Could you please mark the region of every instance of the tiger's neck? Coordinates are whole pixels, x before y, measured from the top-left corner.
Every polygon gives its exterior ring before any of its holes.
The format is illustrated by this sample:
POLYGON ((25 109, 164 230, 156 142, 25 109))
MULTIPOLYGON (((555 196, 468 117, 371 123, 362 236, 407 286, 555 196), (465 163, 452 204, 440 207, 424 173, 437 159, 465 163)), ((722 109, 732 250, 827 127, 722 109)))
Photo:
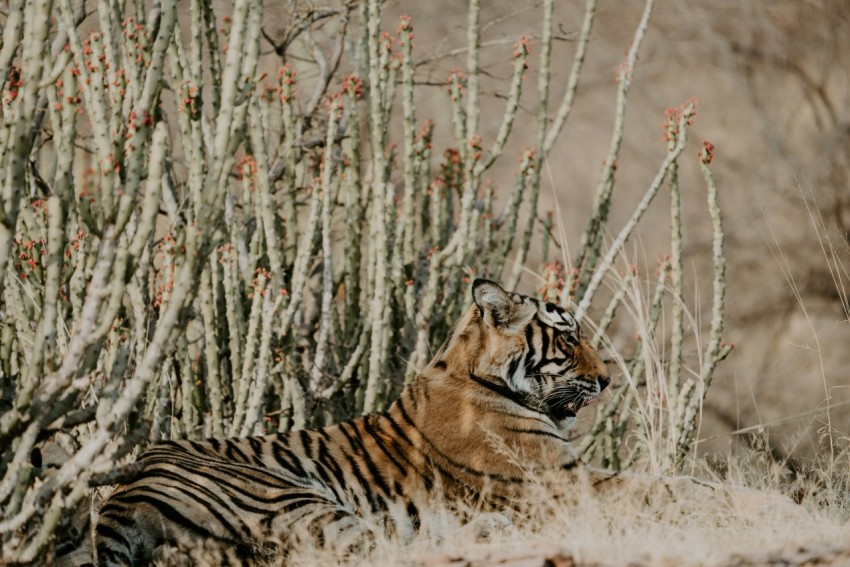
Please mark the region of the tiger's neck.
POLYGON ((569 444, 555 423, 546 415, 527 403, 522 395, 511 390, 500 377, 491 375, 480 376, 436 360, 406 387, 400 396, 380 418, 403 426, 412 446, 438 468, 472 486, 480 483, 482 478, 495 477, 509 484, 525 477, 530 469, 558 468, 572 461, 573 457, 569 444))

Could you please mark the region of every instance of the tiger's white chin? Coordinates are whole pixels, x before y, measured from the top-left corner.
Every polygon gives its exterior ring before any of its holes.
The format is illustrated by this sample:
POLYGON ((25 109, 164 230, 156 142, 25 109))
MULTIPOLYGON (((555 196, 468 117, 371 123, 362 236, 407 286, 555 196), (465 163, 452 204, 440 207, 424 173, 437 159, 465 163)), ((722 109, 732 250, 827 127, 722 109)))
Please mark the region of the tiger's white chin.
POLYGON ((576 416, 570 416, 558 420, 557 425, 560 430, 565 432, 571 430, 575 426, 576 422, 576 416))

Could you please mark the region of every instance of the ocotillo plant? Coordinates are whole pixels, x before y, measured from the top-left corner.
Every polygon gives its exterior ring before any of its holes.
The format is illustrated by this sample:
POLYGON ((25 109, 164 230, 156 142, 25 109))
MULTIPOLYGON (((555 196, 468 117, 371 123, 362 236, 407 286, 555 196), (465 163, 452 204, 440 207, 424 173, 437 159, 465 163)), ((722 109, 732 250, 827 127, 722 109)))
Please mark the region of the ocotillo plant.
MULTIPOLYGON (((544 0, 537 60, 527 40, 517 37, 501 126, 492 141, 480 136, 480 1, 470 0, 465 70, 453 72, 446 82, 453 138, 440 156, 432 154, 433 121, 417 114, 412 19, 403 17, 393 33, 381 19, 381 1, 345 2, 304 12, 283 1, 295 24, 273 49, 281 64, 276 78, 259 70, 264 3, 239 0, 225 17, 203 1, 98 2, 96 30, 82 35, 83 8, 67 0, 10 1, 0 53, 4 134, 0 139, 3 197, 0 225, 0 370, 0 493, 3 558, 30 562, 70 526, 73 513, 94 489, 134 470, 123 466, 155 439, 258 434, 313 426, 382 408, 429 359, 431 345, 439 344, 467 304, 473 273, 518 286, 531 251, 538 249, 536 215, 542 167, 571 113, 594 20, 596 0, 587 1, 566 90, 556 108, 549 77, 554 1, 544 0), (513 183, 485 184, 486 172, 502 158, 516 121, 528 67, 537 65, 536 137, 522 156, 513 183), (505 187, 511 198, 497 211, 493 195, 505 187), (401 132, 389 128, 396 113, 401 117, 401 132)), ((696 417, 718 360, 722 358, 723 276, 722 232, 708 145, 699 156, 709 184, 709 205, 715 229, 715 298, 711 334, 699 371, 684 380, 680 201, 673 199, 672 260, 661 271, 647 322, 632 361, 619 360, 625 377, 579 448, 613 467, 644 449, 670 472, 681 466, 694 441, 696 417), (673 306, 675 331, 670 365, 651 357, 655 323, 665 301, 673 306), (669 387, 668 402, 648 405, 650 374, 669 387), (623 445, 627 429, 644 431, 643 443, 623 445)), ((650 0, 620 75, 611 148, 578 258, 548 265, 541 294, 551 301, 576 302, 584 320, 601 284, 613 282, 616 289, 602 313, 594 341, 610 349, 605 332, 629 297, 643 298, 640 277, 611 278, 624 244, 665 182, 678 195, 676 168, 695 109, 689 104, 669 118, 669 152, 639 207, 612 245, 604 246, 628 91, 652 7, 650 0)), ((550 222, 542 246, 547 252, 554 238, 550 222)))

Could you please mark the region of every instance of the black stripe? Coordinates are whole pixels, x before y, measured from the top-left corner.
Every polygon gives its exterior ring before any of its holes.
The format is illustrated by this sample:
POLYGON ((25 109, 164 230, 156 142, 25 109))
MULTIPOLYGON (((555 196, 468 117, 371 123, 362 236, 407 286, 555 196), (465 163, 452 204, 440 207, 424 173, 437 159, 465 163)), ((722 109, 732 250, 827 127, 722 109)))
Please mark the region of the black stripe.
POLYGON ((252 463, 259 467, 264 467, 265 465, 262 459, 263 451, 263 444, 261 440, 256 437, 248 437, 247 441, 253 453, 252 458, 252 463))
POLYGON ((482 386, 504 397, 526 409, 537 413, 541 413, 538 409, 530 405, 525 394, 513 390, 505 385, 490 381, 471 373, 469 375, 472 380, 482 386))
POLYGON ((324 507, 334 505, 326 499, 319 496, 301 493, 297 493, 290 499, 293 500, 280 506, 274 510, 274 516, 279 516, 308 506, 312 504, 317 504, 324 507))
MULTIPOLYGON (((101 565, 106 564, 107 559, 113 559, 114 563, 130 565, 134 564, 133 558, 122 550, 116 550, 103 546, 97 546, 97 550, 98 560, 101 565), (118 556, 122 559, 115 560, 118 556)), ((86 563, 82 567, 94 564, 86 563)))
POLYGON ((391 461, 403 476, 407 476, 407 470, 388 450, 384 442, 369 422, 369 418, 368 417, 364 419, 363 424, 364 429, 372 438, 378 447, 391 461))
POLYGON ((515 433, 524 434, 528 434, 542 436, 546 436, 554 438, 565 443, 569 442, 561 436, 546 430, 534 429, 510 428, 506 428, 506 430, 515 433))
POLYGON ((351 455, 343 452, 343 457, 347 462, 352 475, 363 491, 371 508, 374 508, 374 501, 375 496, 369 486, 366 479, 357 463, 351 455))
MULTIPOLYGON (((390 424, 396 434, 393 438, 393 445, 396 451, 418 475, 423 480, 426 491, 430 492, 434 488, 433 480, 429 474, 419 468, 407 457, 397 441, 399 437, 406 442, 412 449, 419 453, 419 449, 414 444, 407 436, 391 414, 389 412, 383 415, 390 424)), ((426 458, 426 463, 428 462, 426 458)))
POLYGON ((408 502, 406 508, 407 514, 410 519, 413 526, 414 531, 418 532, 421 526, 421 522, 418 509, 413 502, 408 502))
MULTIPOLYGON (((218 538, 206 528, 183 514, 166 501, 162 500, 156 496, 173 500, 170 496, 152 489, 146 489, 146 492, 150 492, 157 496, 146 494, 136 494, 122 499, 122 501, 132 504, 147 504, 156 510, 162 517, 167 519, 171 522, 192 533, 203 538, 226 539, 228 538, 218 538)), ((204 510, 208 511, 220 521, 225 529, 229 529, 231 533, 231 539, 236 540, 240 539, 237 531, 227 524, 222 517, 209 507, 204 510)), ((250 531, 247 535, 250 537, 250 531)))
POLYGON ((549 354, 549 342, 550 342, 548 329, 540 328, 541 346, 540 352, 541 354, 541 363, 548 358, 549 354))
POLYGON ((402 417, 407 423, 411 427, 419 433, 424 439, 425 437, 419 430, 415 423, 408 413, 404 406, 404 402, 403 398, 399 398, 397 402, 397 406, 400 412, 402 417))
POLYGON ((341 422, 337 425, 339 430, 343 435, 348 443, 350 450, 355 451, 355 441, 351 434, 345 429, 347 422, 341 422))
POLYGON ((326 521, 327 515, 333 515, 333 512, 329 511, 315 518, 311 519, 308 525, 308 532, 319 548, 325 547, 326 541, 324 533, 324 527, 329 524, 334 520, 326 521))
POLYGON ((330 453, 324 439, 319 439, 319 445, 318 456, 319 462, 326 466, 334 476, 340 489, 345 491, 346 482, 340 466, 330 453))
MULTIPOLYGON (((399 405, 402 416, 412 428, 416 430, 433 451, 449 464, 454 467, 473 476, 487 478, 505 483, 520 483, 524 482, 524 478, 502 476, 494 473, 487 473, 470 467, 453 459, 439 449, 416 425, 404 409, 403 405, 399 405)), ((432 462, 432 465, 437 466, 437 464, 432 462)), ((448 476, 455 478, 453 474, 448 476)))
POLYGON ((136 529, 136 521, 127 515, 133 513, 111 499, 105 503, 101 509, 100 516, 102 518, 108 515, 110 519, 111 523, 118 524, 123 528, 136 529))
MULTIPOLYGON (((386 480, 374 460, 370 452, 366 447, 358 427, 353 424, 351 426, 355 433, 356 439, 362 451, 361 457, 365 463, 368 470, 383 493, 387 496, 391 496, 392 492, 386 480)), ((364 423, 369 418, 364 418, 360 423, 364 423)))
POLYGON ((284 469, 294 473, 298 476, 302 477, 307 476, 305 471, 299 459, 293 451, 292 451, 281 442, 275 439, 272 444, 272 452, 275 459, 280 466, 284 469))
POLYGON ((310 434, 305 430, 300 430, 299 435, 302 447, 308 459, 313 460, 312 440, 310 434))
POLYGON ((226 448, 225 455, 228 459, 235 461, 243 463, 248 463, 249 461, 248 457, 242 451, 237 442, 232 439, 225 440, 226 448))
MULTIPOLYGON (((209 506, 209 502, 215 503, 225 510, 230 511, 230 505, 215 492, 205 485, 185 476, 180 475, 172 471, 162 470, 155 474, 146 474, 145 476, 148 480, 147 484, 135 486, 133 490, 138 491, 147 491, 159 494, 171 499, 176 499, 174 495, 169 494, 153 488, 153 483, 158 480, 172 481, 174 485, 165 483, 161 484, 163 487, 174 491, 181 495, 197 501, 198 499, 195 494, 186 490, 189 488, 194 489, 210 501, 200 505, 209 509, 215 516, 215 511, 209 506)), ((211 480, 216 484, 221 485, 221 482, 214 482, 219 479, 213 479, 205 476, 205 480, 211 480)), ((124 502, 128 500, 119 495, 118 502, 124 502)))
MULTIPOLYGON (((232 499, 234 504, 254 513, 263 514, 268 513, 269 509, 256 507, 253 503, 268 504, 275 504, 285 500, 288 494, 286 491, 294 488, 303 489, 303 488, 281 479, 278 483, 272 486, 265 485, 262 487, 277 493, 284 492, 275 496, 264 497, 257 490, 249 488, 254 484, 250 481, 234 483, 230 476, 224 476, 205 474, 195 470, 194 473, 222 488, 227 489, 228 496, 232 499), (247 502, 246 498, 254 502, 247 502)), ((161 470, 158 476, 174 481, 178 486, 182 483, 187 484, 206 494, 209 499, 216 501, 223 507, 230 508, 227 503, 220 499, 216 492, 190 478, 182 476, 170 471, 161 470)))
POLYGON ((535 350, 533 342, 534 334, 534 325, 530 324, 526 326, 524 333, 527 345, 529 349, 528 359, 530 360, 535 350))
MULTIPOLYGON (((230 531, 234 539, 238 538, 238 533, 240 529, 245 536, 250 538, 250 531, 238 515, 234 517, 241 525, 239 529, 235 526, 220 512, 210 505, 197 502, 197 496, 184 488, 188 485, 219 505, 223 509, 232 514, 230 507, 223 499, 210 490, 191 480, 172 474, 170 479, 180 483, 176 485, 168 485, 167 488, 189 499, 194 500, 203 511, 219 520, 224 529, 230 531)), ((154 502, 161 502, 164 507, 171 508, 165 500, 176 501, 180 500, 173 495, 148 485, 134 487, 133 491, 126 492, 119 495, 119 502, 130 504, 136 504, 140 502, 146 502, 154 507, 166 518, 173 521, 171 516, 162 512, 154 502), (158 496, 164 500, 160 500, 150 495, 152 494, 158 496)))
MULTIPOLYGON (((325 466, 322 462, 318 460, 314 460, 314 466, 319 477, 325 485, 330 485, 332 482, 331 476, 329 475, 327 470, 325 466)), ((330 486, 327 487, 331 488, 330 486)))
POLYGON ((116 543, 120 546, 120 550, 112 547, 105 546, 103 542, 97 541, 98 556, 101 554, 101 548, 104 547, 113 553, 120 552, 122 556, 126 558, 132 563, 132 555, 133 547, 130 541, 122 533, 103 523, 104 520, 110 521, 114 519, 110 517, 104 519, 102 515, 96 527, 97 540, 102 538, 110 540, 116 543))
POLYGON ((430 389, 425 381, 419 383, 416 394, 421 397, 426 403, 430 401, 430 389))
MULTIPOLYGON (((421 388, 419 382, 412 382, 409 393, 406 397, 409 401, 415 411, 419 411, 418 410, 419 403, 418 402, 421 395, 420 390, 421 388)), ((404 390, 401 395, 404 396, 405 392, 404 390)))
POLYGON ((509 361, 507 374, 506 377, 509 381, 513 377, 522 359, 521 355, 513 358, 509 361))
MULTIPOLYGON (((405 441, 409 445, 415 448, 414 443, 410 440, 401 427, 396 421, 392 415, 388 412, 385 416, 398 437, 405 441)), ((399 406, 400 411, 403 411, 401 407, 401 398, 396 402, 399 406)))
MULTIPOLYGON (((381 478, 370 458, 368 452, 360 439, 353 436, 346 431, 345 426, 351 424, 344 423, 340 423, 340 430, 345 436, 349 443, 351 449, 354 454, 361 457, 370 473, 379 487, 386 495, 388 492, 385 481, 381 478)), ((367 480, 360 467, 351 455, 345 454, 347 460, 355 477, 359 482, 373 509, 376 507, 377 496, 372 492, 372 486, 367 480)))
POLYGON ((492 408, 490 412, 515 418, 515 419, 519 419, 535 421, 541 423, 546 426, 551 427, 555 425, 553 420, 546 414, 535 410, 541 417, 526 415, 520 415, 514 412, 500 410, 500 409, 492 408))
POLYGON ((142 455, 139 460, 141 462, 145 462, 155 460, 158 458, 169 457, 172 455, 184 455, 182 456, 197 458, 197 455, 188 452, 185 448, 173 442, 169 442, 168 444, 157 444, 147 449, 142 455))
POLYGON ((223 459, 206 459, 183 457, 172 455, 163 455, 157 460, 149 461, 145 470, 158 470, 174 468, 182 469, 188 473, 194 473, 208 469, 213 472, 221 472, 226 469, 228 475, 237 477, 247 483, 261 484, 270 488, 277 488, 284 479, 277 475, 273 474, 272 470, 265 467, 257 467, 248 463, 233 462, 223 459))

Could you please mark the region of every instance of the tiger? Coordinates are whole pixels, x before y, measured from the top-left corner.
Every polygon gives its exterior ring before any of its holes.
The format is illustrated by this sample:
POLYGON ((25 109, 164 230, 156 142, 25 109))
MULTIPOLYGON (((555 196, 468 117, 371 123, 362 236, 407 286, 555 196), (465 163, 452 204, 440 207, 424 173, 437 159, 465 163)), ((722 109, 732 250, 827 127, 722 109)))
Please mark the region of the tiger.
POLYGON ((211 540, 250 556, 269 545, 287 545, 304 537, 329 546, 348 533, 380 528, 406 539, 418 531, 421 512, 435 497, 448 501, 475 501, 496 509, 512 505, 529 477, 529 471, 555 471, 575 466, 576 460, 568 435, 580 410, 595 400, 610 383, 609 370, 582 333, 579 321, 564 307, 504 289, 495 282, 477 278, 472 285, 472 301, 430 363, 408 385, 386 410, 318 429, 244 438, 165 441, 152 446, 138 459, 139 474, 126 484, 119 485, 102 506, 94 535, 98 565, 110 566, 147 564, 161 546, 211 540), (380 526, 364 527, 367 518, 381 518, 380 526), (506 450, 494 450, 487 438, 499 440, 506 450))

